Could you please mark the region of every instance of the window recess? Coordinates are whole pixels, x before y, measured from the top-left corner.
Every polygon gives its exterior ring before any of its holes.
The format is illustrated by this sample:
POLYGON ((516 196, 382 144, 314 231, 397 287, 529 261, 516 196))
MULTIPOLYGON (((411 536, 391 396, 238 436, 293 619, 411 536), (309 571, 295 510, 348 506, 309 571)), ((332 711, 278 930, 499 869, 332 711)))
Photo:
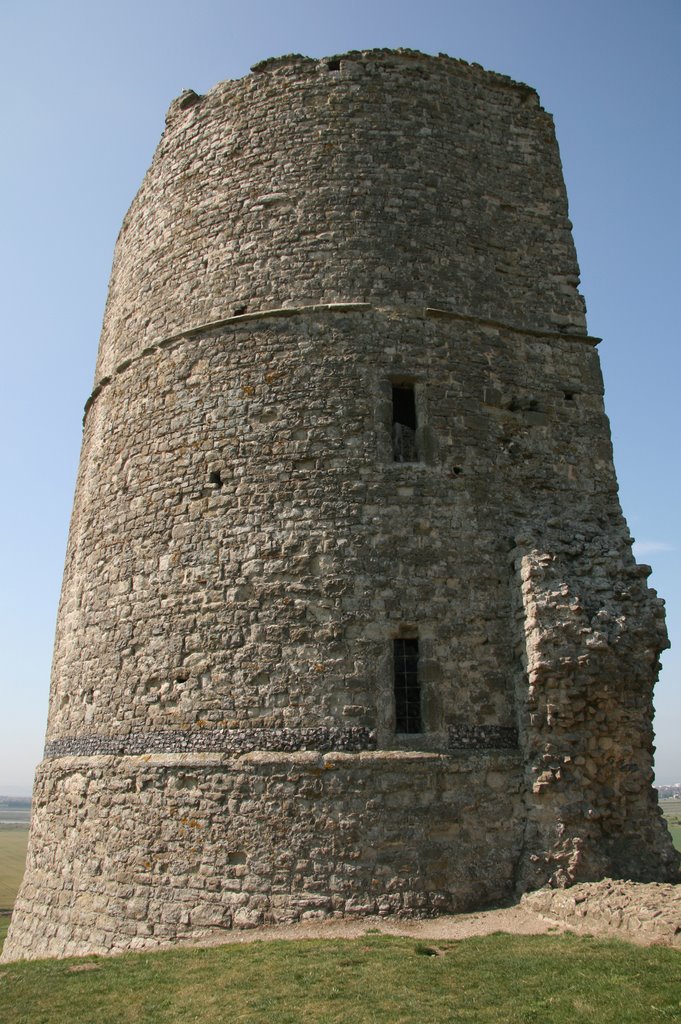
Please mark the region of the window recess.
POLYGON ((422 733, 421 692, 418 670, 418 638, 400 638, 393 641, 393 658, 395 717, 395 733, 422 733))
POLYGON ((395 462, 415 462, 419 461, 417 446, 417 413, 414 383, 401 383, 392 385, 392 432, 393 458, 395 462))

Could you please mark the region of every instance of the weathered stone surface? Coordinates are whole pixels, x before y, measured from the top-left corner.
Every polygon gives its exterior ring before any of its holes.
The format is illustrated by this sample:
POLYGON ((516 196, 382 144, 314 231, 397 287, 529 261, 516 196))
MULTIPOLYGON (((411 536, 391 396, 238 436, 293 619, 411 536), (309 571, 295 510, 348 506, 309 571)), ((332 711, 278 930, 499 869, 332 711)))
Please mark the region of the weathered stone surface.
POLYGON ((219 84, 204 97, 184 92, 169 110, 167 129, 118 239, 94 391, 86 406, 83 446, 58 620, 45 757, 37 778, 28 868, 5 948, 5 958, 143 948, 226 928, 338 914, 422 915, 478 907, 522 890, 618 874, 644 880, 674 879, 679 866, 652 792, 652 686, 666 638, 662 607, 634 559, 620 510, 595 341, 587 336, 554 129, 532 89, 458 61, 401 51, 372 51, 321 61, 293 56, 265 62, 244 80, 219 84), (396 735, 392 659, 394 639, 418 636, 422 731, 396 735), (418 422, 396 461, 391 386, 413 384, 418 422))
POLYGON ((468 909, 513 893, 513 868, 521 843, 520 761, 517 752, 480 753, 458 758, 423 752, 378 751, 358 754, 258 753, 232 759, 212 754, 66 758, 44 764, 38 776, 30 869, 17 903, 13 925, 14 953, 24 956, 74 955, 85 948, 100 953, 123 950, 136 938, 135 948, 153 948, 172 937, 197 938, 215 928, 244 927, 331 915, 393 914, 413 916, 468 909), (502 794, 485 783, 490 770, 503 774, 509 789, 502 794), (480 836, 480 820, 489 824, 486 836, 480 836))

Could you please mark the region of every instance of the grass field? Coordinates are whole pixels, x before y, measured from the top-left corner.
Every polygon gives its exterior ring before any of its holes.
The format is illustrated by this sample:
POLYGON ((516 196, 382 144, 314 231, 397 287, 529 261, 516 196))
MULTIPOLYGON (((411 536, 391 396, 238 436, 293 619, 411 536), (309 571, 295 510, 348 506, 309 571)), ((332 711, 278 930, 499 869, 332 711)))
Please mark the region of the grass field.
POLYGON ((28 827, 0 828, 0 910, 11 909, 23 875, 28 837, 28 827))
POLYGON ((500 934, 432 945, 368 933, 356 940, 274 942, 95 959, 14 964, 0 966, 0 1019, 6 1024, 207 1024, 273 1022, 277 1024, 443 1024, 458 1021, 485 1024, 640 1024, 681 1020, 681 993, 678 983, 679 953, 662 947, 644 948, 568 935, 523 937, 500 934))

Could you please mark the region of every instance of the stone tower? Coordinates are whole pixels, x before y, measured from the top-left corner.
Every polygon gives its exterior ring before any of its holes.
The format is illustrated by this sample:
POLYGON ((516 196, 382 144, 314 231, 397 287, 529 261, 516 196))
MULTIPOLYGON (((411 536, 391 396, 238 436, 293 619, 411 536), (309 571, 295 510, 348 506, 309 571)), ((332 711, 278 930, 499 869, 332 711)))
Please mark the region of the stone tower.
POLYGON ((652 791, 652 689, 666 640, 662 606, 635 560, 620 509, 595 339, 588 336, 553 124, 533 89, 461 61, 403 50, 356 52, 321 61, 293 55, 261 63, 245 79, 221 83, 203 97, 187 91, 170 106, 165 134, 118 238, 92 397, 89 401, 57 629, 45 758, 38 771, 28 866, 4 955, 8 959, 149 947, 218 929, 332 914, 426 914, 479 907, 525 889, 614 875, 643 880, 676 878, 677 861, 652 791))

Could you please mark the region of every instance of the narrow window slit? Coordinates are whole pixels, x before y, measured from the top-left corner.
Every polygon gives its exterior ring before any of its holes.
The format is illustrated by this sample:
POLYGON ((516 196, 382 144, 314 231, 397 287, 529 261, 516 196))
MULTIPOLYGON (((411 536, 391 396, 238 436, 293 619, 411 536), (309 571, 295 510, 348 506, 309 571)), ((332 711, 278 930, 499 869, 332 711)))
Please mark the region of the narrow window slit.
POLYGON ((574 401, 574 392, 566 390, 565 392, 564 390, 564 400, 567 401, 574 401))
POLYGON ((220 470, 215 470, 210 472, 209 477, 209 483, 215 485, 218 489, 222 487, 223 483, 221 476, 220 470))
POLYGON ((393 658, 395 709, 395 733, 418 733, 422 731, 420 682, 418 676, 418 638, 402 638, 394 640, 393 658))
POLYGON ((418 462, 418 456, 416 443, 417 415, 414 385, 407 383, 392 386, 392 433, 394 462, 418 462))

